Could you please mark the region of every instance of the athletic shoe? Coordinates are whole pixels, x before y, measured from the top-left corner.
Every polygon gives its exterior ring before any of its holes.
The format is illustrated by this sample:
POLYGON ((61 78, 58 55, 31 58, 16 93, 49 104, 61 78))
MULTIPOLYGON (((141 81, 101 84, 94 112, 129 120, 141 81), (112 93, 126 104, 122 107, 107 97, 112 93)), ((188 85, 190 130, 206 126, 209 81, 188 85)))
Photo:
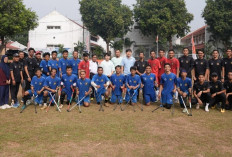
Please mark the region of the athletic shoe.
POLYGON ((185 107, 182 112, 185 113, 187 112, 187 109, 185 107))
POLYGON ((217 107, 215 105, 211 107, 211 109, 215 109, 217 107))
POLYGON ((0 107, 0 109, 4 109, 3 110, 7 108, 3 105, 0 107))
POLYGON ((93 98, 89 99, 92 101, 95 99, 93 98))
POLYGON ((59 105, 59 109, 62 109, 63 105, 61 105, 63 104, 59 105))
POLYGON ((13 108, 18 108, 20 105, 16 103, 13 105, 13 108))
POLYGON ((205 107, 205 111, 208 112, 209 112, 209 109, 207 104, 205 107))
POLYGON ((221 109, 221 113, 225 113, 225 109, 221 109))
POLYGON ((200 107, 200 106, 197 102, 196 109, 199 109, 200 107))
POLYGON ((39 107, 42 107, 44 105, 40 104, 39 103, 39 107))
POLYGON ((26 107, 26 105, 23 105, 21 109, 24 110, 26 107))
POLYGON ((12 107, 13 106, 11 106, 7 104, 3 105, 7 108, 5 109, 8 109, 12 107))
POLYGON ((45 105, 40 109, 43 110, 47 108, 47 104, 43 104, 45 105))

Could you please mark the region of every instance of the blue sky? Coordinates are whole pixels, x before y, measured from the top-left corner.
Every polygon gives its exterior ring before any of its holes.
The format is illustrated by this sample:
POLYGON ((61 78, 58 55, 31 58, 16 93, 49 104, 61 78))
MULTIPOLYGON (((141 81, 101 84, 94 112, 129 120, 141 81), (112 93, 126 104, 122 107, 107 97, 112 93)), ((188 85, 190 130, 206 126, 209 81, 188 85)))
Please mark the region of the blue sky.
MULTIPOLYGON (((79 12, 79 5, 78 0, 24 0, 24 4, 29 8, 30 8, 35 11, 39 17, 40 18, 44 16, 50 12, 54 10, 56 10, 66 16, 80 23, 81 23, 81 16, 79 12)), ((204 20, 201 16, 203 10, 205 6, 206 5, 205 0, 185 0, 188 11, 194 15, 194 19, 190 24, 191 28, 191 32, 205 25, 204 20)), ((132 8, 132 5, 136 3, 136 0, 122 0, 122 3, 126 4, 132 8)))

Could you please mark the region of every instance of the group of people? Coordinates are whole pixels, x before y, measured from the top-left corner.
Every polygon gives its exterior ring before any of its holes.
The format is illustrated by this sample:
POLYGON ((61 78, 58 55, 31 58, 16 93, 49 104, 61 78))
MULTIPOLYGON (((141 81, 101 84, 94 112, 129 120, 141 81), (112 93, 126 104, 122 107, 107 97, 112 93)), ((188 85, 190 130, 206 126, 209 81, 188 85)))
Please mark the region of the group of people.
POLYGON ((13 62, 8 65, 8 57, 4 55, 1 59, 0 68, 0 108, 4 109, 13 107, 17 108, 20 104, 17 97, 20 85, 22 86, 22 100, 23 104, 22 108, 26 108, 26 103, 33 95, 35 98, 35 102, 41 106, 41 109, 46 109, 50 105, 54 105, 55 101, 55 96, 58 96, 58 108, 62 108, 65 102, 70 106, 71 102, 75 101, 86 107, 90 106, 91 102, 95 97, 98 105, 102 103, 107 107, 111 104, 117 103, 121 104, 124 100, 132 105, 136 105, 139 98, 139 94, 142 93, 143 101, 145 105, 149 106, 150 104, 159 100, 165 108, 170 109, 174 103, 173 99, 178 100, 185 113, 186 111, 185 105, 189 99, 195 104, 197 110, 201 106, 205 106, 205 111, 209 113, 209 107, 213 108, 217 105, 221 105, 221 112, 225 112, 225 109, 230 110, 232 106, 232 53, 231 49, 227 49, 225 58, 221 59, 217 50, 213 51, 211 60, 205 59, 204 52, 200 50, 198 52, 198 58, 195 60, 190 56, 188 48, 183 48, 183 56, 177 59, 174 50, 169 50, 166 58, 166 54, 164 50, 159 50, 157 58, 155 50, 150 52, 150 59, 146 62, 144 52, 139 52, 139 58, 137 61, 132 55, 132 50, 128 49, 125 57, 121 57, 121 53, 118 49, 112 59, 109 53, 104 54, 104 60, 99 64, 97 60, 97 55, 92 54, 91 61, 88 53, 83 54, 83 60, 80 61, 78 52, 74 50, 72 59, 68 59, 68 51, 64 50, 61 59, 57 59, 57 52, 43 53, 42 57, 40 52, 30 48, 28 51, 28 57, 24 58, 24 51, 13 55, 13 62), (11 105, 8 105, 9 99, 9 87, 11 96, 11 105))

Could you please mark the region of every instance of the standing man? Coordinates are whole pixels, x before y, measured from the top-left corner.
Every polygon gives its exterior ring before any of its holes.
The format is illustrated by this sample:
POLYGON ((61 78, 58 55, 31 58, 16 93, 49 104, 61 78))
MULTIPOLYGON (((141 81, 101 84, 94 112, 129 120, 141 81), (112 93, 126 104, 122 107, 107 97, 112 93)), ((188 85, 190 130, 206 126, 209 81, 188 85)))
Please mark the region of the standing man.
POLYGON ((148 62, 144 60, 145 57, 144 52, 140 52, 139 55, 139 60, 136 61, 134 65, 136 68, 136 73, 140 76, 144 74, 147 66, 148 66, 148 62))
POLYGON ((167 63, 169 63, 171 67, 171 72, 175 74, 177 77, 178 78, 179 78, 180 66, 179 60, 173 56, 175 56, 175 51, 173 50, 169 50, 168 56, 167 63))
POLYGON ((35 70, 36 69, 40 68, 40 64, 42 60, 41 56, 41 52, 39 51, 38 50, 35 54, 36 64, 35 70))
POLYGON ((165 72, 164 66, 167 62, 167 58, 165 56, 165 50, 160 49, 159 52, 159 57, 157 58, 160 62, 161 68, 159 70, 158 74, 158 78, 157 79, 159 83, 160 81, 162 74, 164 74, 165 72))
POLYGON ((227 110, 231 110, 232 106, 232 71, 229 71, 228 74, 228 80, 226 80, 224 84, 224 88, 226 89, 226 108, 227 110))
POLYGON ((132 56, 132 50, 131 49, 127 49, 126 52, 126 58, 125 56, 122 60, 121 66, 122 64, 122 70, 124 75, 126 76, 130 74, 130 69, 133 65, 134 66, 135 62, 135 58, 132 56))
MULTIPOLYGON (((92 54, 92 60, 89 61, 89 65, 90 75, 90 80, 92 80, 93 76, 97 74, 98 64, 97 59, 97 55, 96 54, 92 54)), ((91 101, 93 101, 94 97, 95 90, 92 86, 92 91, 93 91, 90 97, 91 101)))
POLYGON ((88 53, 84 53, 83 56, 83 62, 82 60, 79 64, 78 70, 79 74, 78 76, 80 76, 80 71, 82 70, 86 71, 86 78, 90 78, 89 62, 89 54, 88 53))
POLYGON ((115 58, 114 56, 111 60, 113 63, 115 67, 119 65, 121 66, 122 61, 122 57, 120 56, 121 54, 120 50, 116 50, 115 53, 115 58))
POLYGON ((194 81, 198 81, 197 80, 199 76, 199 74, 204 74, 206 80, 208 79, 209 71, 209 67, 208 62, 205 58, 204 60, 204 52, 201 50, 199 50, 198 53, 198 60, 197 58, 194 62, 193 73, 193 77, 194 81))
POLYGON ((187 77, 192 78, 192 74, 191 73, 194 65, 194 61, 192 57, 189 56, 189 50, 188 48, 184 48, 183 51, 184 56, 183 54, 183 56, 179 58, 180 68, 180 70, 185 69, 187 72, 187 77))
POLYGON ((63 59, 62 57, 59 61, 59 69, 60 77, 62 78, 63 75, 66 74, 66 67, 69 66, 68 55, 68 51, 66 50, 64 50, 62 54, 63 54, 63 59))
POLYGON ((232 72, 232 50, 231 49, 227 49, 226 53, 227 55, 227 57, 225 58, 223 58, 225 70, 225 80, 228 80, 228 74, 231 70, 232 72))
POLYGON ((40 67, 42 72, 42 76, 46 79, 46 76, 47 78, 50 74, 49 67, 48 66, 48 62, 50 59, 50 53, 46 52, 48 53, 44 53, 43 56, 44 56, 42 62, 41 60, 40 67))
POLYGON ((34 58, 34 54, 35 50, 33 48, 29 48, 28 52, 28 56, 24 61, 25 79, 24 77, 26 83, 25 90, 26 91, 31 89, 30 87, 31 79, 32 79, 34 75, 34 71, 36 70, 37 63, 36 65, 36 59, 34 58))
MULTIPOLYGON (((103 68, 103 74, 106 75, 110 80, 111 75, 114 73, 115 69, 113 62, 110 60, 110 55, 111 54, 107 53, 104 55, 105 59, 105 60, 101 62, 100 66, 103 68)), ((108 89, 110 89, 109 87, 108 89)))
POLYGON ((78 51, 74 51, 73 54, 73 58, 69 60, 69 64, 72 68, 72 74, 76 75, 78 79, 78 73, 79 75, 78 70, 79 64, 81 61, 82 60, 78 59, 78 51))
POLYGON ((209 76, 213 75, 211 74, 215 72, 216 72, 218 76, 218 80, 219 80, 223 81, 221 82, 224 83, 224 75, 225 71, 224 67, 224 63, 222 59, 219 59, 219 54, 218 50, 214 50, 212 55, 213 57, 213 58, 209 60, 209 71, 208 80, 210 80, 209 76))
POLYGON ((52 69, 56 69, 56 76, 59 77, 60 77, 59 72, 59 61, 57 59, 57 51, 52 51, 52 59, 48 61, 48 65, 50 73, 52 70, 52 69))
POLYGON ((151 59, 148 60, 148 63, 151 67, 151 71, 154 75, 155 73, 155 77, 156 76, 160 75, 158 74, 161 67, 160 63, 158 59, 156 59, 156 53, 153 49, 150 53, 151 59))
POLYGON ((23 51, 19 51, 19 63, 21 64, 23 76, 24 79, 22 83, 21 82, 22 92, 22 97, 21 102, 23 102, 23 98, 25 91, 25 84, 26 86, 25 81, 25 77, 26 73, 25 75, 24 64, 25 56, 23 51))

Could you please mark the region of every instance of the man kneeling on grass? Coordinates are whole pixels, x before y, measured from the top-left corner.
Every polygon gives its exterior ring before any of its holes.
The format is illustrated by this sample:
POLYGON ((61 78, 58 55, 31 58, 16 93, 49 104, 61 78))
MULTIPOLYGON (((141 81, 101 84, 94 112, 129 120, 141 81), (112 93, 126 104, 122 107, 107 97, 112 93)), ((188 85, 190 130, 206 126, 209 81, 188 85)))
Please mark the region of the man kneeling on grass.
POLYGON ((79 101, 84 98, 85 99, 81 102, 79 103, 82 105, 84 104, 85 107, 89 107, 90 105, 90 93, 92 89, 91 88, 91 80, 87 78, 86 77, 86 72, 83 70, 81 70, 80 73, 80 79, 77 80, 77 92, 76 92, 78 97, 77 101, 79 101))
POLYGON ((131 100, 132 105, 134 105, 138 102, 137 101, 138 90, 141 84, 141 80, 139 75, 136 74, 136 67, 131 67, 130 70, 131 74, 128 75, 126 81, 126 85, 127 89, 126 96, 125 98, 127 103, 131 100))
POLYGON ((108 102, 107 100, 109 96, 109 93, 107 91, 108 86, 110 85, 110 81, 107 76, 103 74, 103 69, 102 67, 98 67, 98 74, 94 75, 92 81, 91 80, 91 84, 95 89, 95 95, 97 102, 97 103, 99 106, 102 100, 102 96, 106 98, 105 99, 104 105, 107 107, 108 107, 110 106, 106 103, 108 102))
POLYGON ((226 80, 226 83, 225 81, 224 86, 226 90, 226 108, 227 110, 231 110, 232 106, 232 71, 231 71, 229 72, 228 73, 228 80, 226 80))
POLYGON ((156 84, 156 88, 158 86, 156 80, 156 75, 152 73, 151 72, 151 67, 149 64, 147 67, 146 65, 145 75, 144 73, 141 77, 142 84, 141 86, 143 89, 143 95, 145 100, 145 104, 148 106, 149 106, 151 102, 155 102, 156 101, 156 97, 155 86, 156 84))
POLYGON ((121 105, 122 101, 122 90, 124 89, 125 85, 125 76, 121 74, 121 67, 122 66, 118 65, 115 67, 116 73, 112 75, 110 79, 111 83, 112 93, 111 99, 111 103, 116 103, 117 100, 121 105))
POLYGON ((171 107, 173 104, 173 97, 175 92, 176 94, 176 89, 177 79, 176 75, 170 71, 171 69, 171 67, 169 63, 167 63, 164 65, 165 71, 165 73, 161 76, 160 89, 158 98, 160 99, 163 106, 167 108, 167 109, 171 109, 171 107))
POLYGON ((194 96, 196 100, 196 101, 193 102, 197 102, 196 110, 197 109, 201 108, 200 107, 200 105, 204 105, 205 103, 205 111, 208 112, 209 112, 208 106, 209 108, 209 102, 211 98, 210 93, 210 86, 208 82, 206 81, 205 80, 205 75, 202 73, 198 76, 199 82, 195 83, 193 89, 194 96))
POLYGON ((42 74, 41 70, 40 69, 36 69, 35 72, 36 76, 33 77, 31 83, 31 90, 26 91, 24 97, 24 104, 22 108, 23 110, 26 106, 26 101, 30 98, 28 97, 32 97, 34 95, 36 97, 35 102, 41 106, 42 106, 43 93, 44 87, 45 78, 41 76, 42 74))
POLYGON ((60 94, 59 92, 59 96, 61 93, 61 97, 60 99, 61 105, 59 106, 60 110, 63 106, 63 104, 66 94, 67 96, 67 106, 70 102, 71 103, 72 96, 74 96, 76 85, 77 80, 77 76, 73 74, 72 73, 72 68, 71 66, 67 66, 66 69, 66 74, 63 74, 61 80, 61 86, 62 90, 60 94))

